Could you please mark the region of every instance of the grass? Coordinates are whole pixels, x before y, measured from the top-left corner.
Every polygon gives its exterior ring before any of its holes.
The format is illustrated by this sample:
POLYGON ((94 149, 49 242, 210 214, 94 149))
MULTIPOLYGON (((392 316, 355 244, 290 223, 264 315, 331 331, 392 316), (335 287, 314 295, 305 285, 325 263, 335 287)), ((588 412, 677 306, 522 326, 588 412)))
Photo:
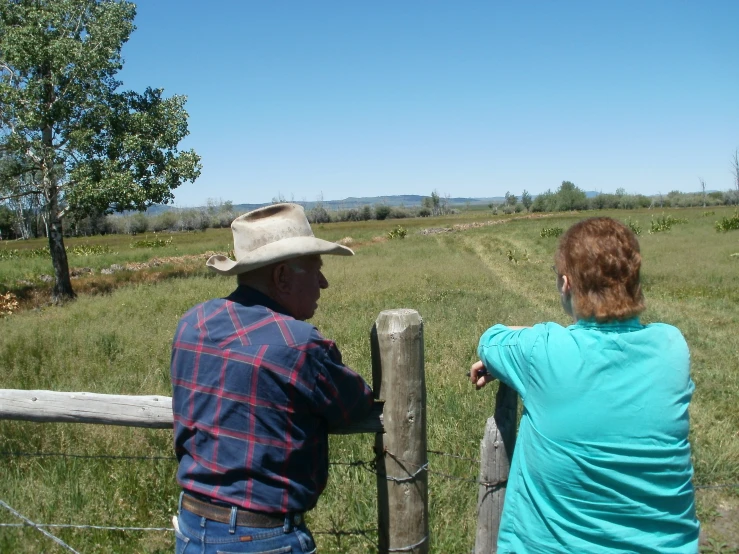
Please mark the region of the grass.
MULTIPOLYGON (((493 323, 526 324, 547 320, 569 323, 560 309, 550 268, 557 238, 541 235, 542 228, 566 228, 587 214, 554 214, 543 220, 511 216, 493 217, 481 210, 456 216, 400 221, 407 234, 404 240, 386 240, 398 220, 316 225, 316 234, 331 241, 351 237, 358 254, 352 259, 325 257, 325 273, 330 282, 313 323, 340 346, 346 362, 370 380, 369 330, 380 311, 391 308, 416 308, 424 318, 428 449, 459 455, 464 459, 431 454, 429 479, 431 552, 469 553, 474 542, 477 489, 472 481, 477 477, 480 440, 494 404, 494 387, 475 392, 463 376, 475 358, 476 338, 493 323), (422 235, 421 228, 449 228, 462 225, 461 231, 422 235), (501 224, 473 226, 472 222, 505 221, 501 224)), ((79 291, 101 280, 109 284, 102 295, 81 294, 77 301, 62 307, 22 311, 0 320, 0 387, 11 388, 169 395, 169 347, 178 318, 195 303, 231 292, 234 280, 205 273, 200 257, 184 265, 90 276, 74 281, 79 291)), ((739 483, 739 384, 735 376, 739 361, 739 267, 737 235, 715 232, 715 221, 734 212, 717 208, 715 216, 704 217, 701 209, 665 211, 687 223, 640 237, 644 259, 643 279, 648 306, 642 320, 671 322, 682 330, 691 348, 693 377, 697 386, 691 411, 696 484, 739 483)), ((168 460, 0 456, 0 498, 35 522, 157 527, 168 527, 176 506, 175 462, 168 460)), ((171 456, 171 432, 102 426, 1 421, 0 452, 61 452, 74 455, 171 456)), ((376 476, 360 466, 333 465, 328 487, 308 519, 322 553, 371 553, 376 539, 376 476), (366 535, 336 536, 333 531, 364 530, 366 535)), ((84 262, 95 268, 168 256, 183 256, 230 249, 230 230, 209 230, 204 233, 174 234, 171 245, 150 250, 129 248, 130 237, 93 237, 79 242, 109 246, 117 255, 86 256, 84 262)), ((172 552, 173 540, 169 533, 78 530, 51 530, 80 552, 172 552)), ((699 515, 714 545, 736 547, 739 523, 727 529, 722 514, 739 514, 739 489, 699 490, 699 515)), ((0 551, 25 553, 63 551, 33 529, 0 528, 0 551)), ((337 463, 373 459, 372 435, 331 436, 331 459, 337 463)), ((34 276, 43 260, 0 261, 0 292, 14 288, 17 274, 34 276)), ((649 228, 650 212, 645 210, 607 214, 649 228)), ((17 523, 9 513, 0 509, 0 523, 17 523)))

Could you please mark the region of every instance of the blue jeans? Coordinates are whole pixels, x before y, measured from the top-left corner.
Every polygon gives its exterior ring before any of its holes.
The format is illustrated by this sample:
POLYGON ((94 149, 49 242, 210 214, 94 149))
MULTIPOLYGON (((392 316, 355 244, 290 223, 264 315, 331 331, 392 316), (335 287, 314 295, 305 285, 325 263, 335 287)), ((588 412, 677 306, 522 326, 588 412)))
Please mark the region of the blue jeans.
POLYGON ((257 528, 227 524, 207 519, 180 508, 178 516, 179 530, 175 530, 176 541, 175 554, 230 554, 234 553, 267 554, 316 554, 316 548, 313 538, 302 520, 297 524, 288 516, 283 526, 274 528, 257 528))

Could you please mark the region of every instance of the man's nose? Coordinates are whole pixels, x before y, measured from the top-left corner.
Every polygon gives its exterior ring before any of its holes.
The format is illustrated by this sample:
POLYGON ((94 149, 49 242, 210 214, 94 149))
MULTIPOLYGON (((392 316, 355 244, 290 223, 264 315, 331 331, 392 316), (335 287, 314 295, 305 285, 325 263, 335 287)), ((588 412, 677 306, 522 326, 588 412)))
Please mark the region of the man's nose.
POLYGON ((322 272, 319 272, 319 285, 321 289, 325 289, 328 288, 329 284, 322 272))

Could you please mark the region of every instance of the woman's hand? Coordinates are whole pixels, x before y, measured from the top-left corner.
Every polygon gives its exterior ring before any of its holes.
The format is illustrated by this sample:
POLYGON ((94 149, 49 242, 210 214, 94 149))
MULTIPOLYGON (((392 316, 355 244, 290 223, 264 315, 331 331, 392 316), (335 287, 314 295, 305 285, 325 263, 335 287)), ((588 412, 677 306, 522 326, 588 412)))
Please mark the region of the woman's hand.
POLYGON ((481 389, 489 382, 495 379, 486 369, 481 361, 477 361, 471 366, 469 374, 470 380, 475 385, 477 390, 481 389))

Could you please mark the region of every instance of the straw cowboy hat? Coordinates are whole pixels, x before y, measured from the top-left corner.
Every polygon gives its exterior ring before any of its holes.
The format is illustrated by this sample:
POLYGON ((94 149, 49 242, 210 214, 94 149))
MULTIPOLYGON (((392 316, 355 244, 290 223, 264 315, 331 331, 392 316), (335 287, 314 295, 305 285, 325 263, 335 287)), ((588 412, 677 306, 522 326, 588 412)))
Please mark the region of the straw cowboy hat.
POLYGON ((289 203, 283 203, 260 208, 238 217, 231 224, 234 240, 234 253, 236 262, 222 255, 211 256, 205 265, 222 275, 238 275, 274 263, 301 256, 321 254, 351 256, 355 253, 350 249, 341 245, 316 238, 313 233, 302 206, 289 203))

